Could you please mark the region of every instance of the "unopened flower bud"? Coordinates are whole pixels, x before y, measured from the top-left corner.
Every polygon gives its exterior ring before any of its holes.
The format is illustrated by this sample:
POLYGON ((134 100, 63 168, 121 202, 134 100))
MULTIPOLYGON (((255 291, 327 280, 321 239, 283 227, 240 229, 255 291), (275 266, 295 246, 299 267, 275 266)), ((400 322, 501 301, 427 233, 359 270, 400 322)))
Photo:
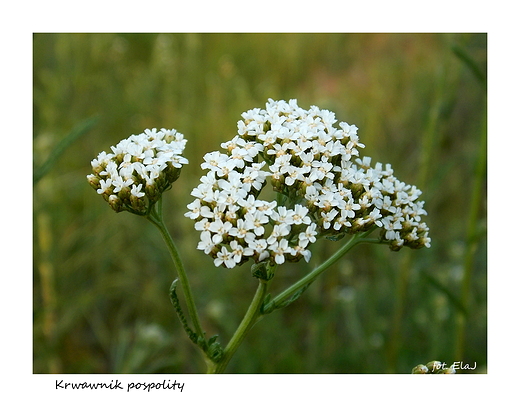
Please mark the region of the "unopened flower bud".
POLYGON ((144 198, 140 198, 132 194, 129 198, 132 208, 137 212, 144 212, 146 209, 146 201, 144 198))
POLYGON ((429 371, 427 367, 425 365, 421 364, 419 365, 418 365, 412 369, 412 374, 427 374, 429 371))
POLYGON ((124 201, 128 201, 128 200, 130 197, 131 188, 127 186, 122 188, 121 189, 118 194, 119 197, 124 201))
POLYGON ((427 363, 426 366, 431 373, 436 373, 444 368, 445 365, 446 364, 439 361, 431 361, 427 363))
POLYGON ((181 168, 176 168, 170 163, 168 163, 168 166, 166 170, 166 178, 168 183, 171 184, 175 182, 179 177, 181 172, 181 168))
POLYGON ((420 364, 416 366, 412 369, 412 374, 455 374, 456 372, 454 365, 447 367, 446 363, 438 361, 429 361, 426 365, 420 364))
POLYGON ((145 193, 148 198, 151 202, 155 202, 159 199, 160 195, 159 189, 158 189, 156 184, 154 183, 152 184, 146 184, 145 189, 145 193))
POLYGON ((443 373, 446 374, 454 374, 456 373, 456 369, 455 369, 454 365, 451 365, 451 366, 445 369, 444 369, 443 373))
POLYGON ((100 188, 100 178, 97 176, 93 174, 91 174, 87 176, 87 179, 90 185, 96 190, 100 188))
POLYGON ((121 199, 116 195, 110 195, 108 198, 108 202, 111 207, 115 212, 119 212, 121 211, 123 207, 123 203, 121 199))

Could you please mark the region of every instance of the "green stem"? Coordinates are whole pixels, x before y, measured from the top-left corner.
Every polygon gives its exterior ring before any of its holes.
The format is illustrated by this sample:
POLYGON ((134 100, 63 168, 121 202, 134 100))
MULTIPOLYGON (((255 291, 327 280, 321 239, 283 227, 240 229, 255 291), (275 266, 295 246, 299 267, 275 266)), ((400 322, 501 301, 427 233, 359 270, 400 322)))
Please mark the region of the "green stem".
POLYGON ((187 275, 177 248, 170 234, 163 221, 162 212, 162 196, 153 208, 147 216, 147 217, 159 230, 167 246, 179 277, 187 305, 189 315, 193 323, 198 336, 204 338, 204 332, 202 329, 194 301, 187 275))
MULTIPOLYGON (((228 344, 224 350, 222 358, 216 363, 209 361, 207 373, 223 373, 229 362, 248 332, 262 316, 261 309, 268 291, 269 281, 259 279, 259 284, 254 297, 242 321, 228 344)), ((269 303, 266 308, 275 308, 316 279, 322 273, 356 245, 363 242, 378 243, 376 239, 367 239, 366 237, 372 232, 374 228, 362 233, 358 234, 353 237, 341 248, 327 260, 303 278, 285 290, 269 303)))
POLYGON ((242 321, 231 339, 225 349, 222 357, 218 363, 209 363, 207 373, 223 373, 229 362, 246 335, 258 320, 261 317, 260 310, 267 292, 269 282, 264 280, 259 279, 259 284, 256 293, 242 321))
POLYGON ((350 240, 328 259, 300 280, 289 287, 272 300, 266 307, 268 309, 276 308, 300 290, 314 281, 318 276, 335 263, 349 251, 359 243, 367 242, 374 243, 379 242, 372 239, 365 239, 375 228, 372 228, 364 233, 354 235, 350 240))

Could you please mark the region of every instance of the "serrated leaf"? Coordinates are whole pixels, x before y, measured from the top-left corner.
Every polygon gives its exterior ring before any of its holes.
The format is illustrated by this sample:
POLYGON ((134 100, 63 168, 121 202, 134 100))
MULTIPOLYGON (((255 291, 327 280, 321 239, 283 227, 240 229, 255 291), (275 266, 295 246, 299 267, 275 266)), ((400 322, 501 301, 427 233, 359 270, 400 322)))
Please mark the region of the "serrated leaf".
MULTIPOLYGON (((170 299, 185 331, 192 342, 199 346, 200 346, 201 339, 189 326, 185 316, 180 305, 180 302, 178 298, 176 293, 176 289, 178 281, 176 278, 172 283, 170 287, 169 296, 170 294, 170 299)), ((204 342, 204 338, 202 338, 202 342, 204 342)))
POLYGON ((333 241, 338 241, 344 238, 346 234, 344 233, 340 233, 342 234, 326 236, 326 239, 333 241))
POLYGON ((312 282, 307 284, 299 290, 294 293, 291 297, 277 306, 276 305, 276 309, 284 308, 292 303, 297 300, 310 285, 312 282))
MULTIPOLYGON (((266 295, 266 299, 263 304, 261 308, 261 313, 266 314, 270 313, 277 309, 285 308, 286 307, 298 299, 303 293, 310 285, 312 281, 297 291, 290 297, 284 301, 279 304, 275 304, 272 300, 270 303, 266 295)), ((268 294, 269 298, 271 296, 268 294)))

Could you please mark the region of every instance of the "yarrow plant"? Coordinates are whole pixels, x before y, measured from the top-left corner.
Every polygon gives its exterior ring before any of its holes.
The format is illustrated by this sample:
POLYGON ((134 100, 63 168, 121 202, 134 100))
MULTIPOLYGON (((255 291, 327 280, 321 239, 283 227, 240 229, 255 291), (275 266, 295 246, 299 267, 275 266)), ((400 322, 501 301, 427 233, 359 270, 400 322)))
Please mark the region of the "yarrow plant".
POLYGON ((92 163, 93 173, 87 177, 89 182, 116 212, 127 211, 146 217, 159 228, 167 244, 178 272, 193 328, 184 315, 176 294, 177 279, 171 286, 170 298, 190 339, 203 350, 210 374, 222 372, 249 330, 260 317, 295 301, 316 278, 357 244, 364 242, 384 244, 396 252, 405 246, 414 249, 430 246, 429 228, 423 220, 426 213, 419 189, 398 180, 390 164, 372 163, 371 157, 360 157, 361 144, 355 125, 337 121, 333 112, 313 106, 308 110, 299 107, 296 100, 276 101, 269 99, 264 109, 256 108, 243 113, 235 136, 221 145, 222 150, 206 153, 201 166, 206 172, 191 194, 194 198, 184 216, 191 218, 200 237, 197 248, 213 258, 215 266, 232 269, 251 260, 252 275, 258 279, 259 286, 250 306, 237 330, 224 349, 217 341, 217 335, 207 340, 200 323, 186 273, 178 252, 162 220, 161 196, 179 176, 182 165, 189 163, 182 155, 187 140, 175 130, 150 130, 122 141, 109 154, 102 152, 92 163), (271 300, 268 289, 277 267, 287 262, 309 261, 312 255, 311 246, 320 239, 340 240, 346 236, 352 236, 334 255, 271 300))

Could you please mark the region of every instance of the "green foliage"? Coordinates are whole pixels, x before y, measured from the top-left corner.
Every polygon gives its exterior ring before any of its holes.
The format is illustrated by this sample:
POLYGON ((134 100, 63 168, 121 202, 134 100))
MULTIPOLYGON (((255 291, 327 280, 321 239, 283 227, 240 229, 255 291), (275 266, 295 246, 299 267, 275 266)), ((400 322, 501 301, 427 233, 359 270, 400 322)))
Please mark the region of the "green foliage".
MULTIPOLYGON (((186 333, 189 338, 194 344, 199 345, 200 340, 195 332, 190 328, 182 310, 178 297, 176 293, 176 289, 178 281, 178 279, 175 279, 170 287, 170 299, 173 306, 186 333)), ((203 338, 199 338, 202 340, 203 342, 203 338)))
POLYGON ((305 285, 286 300, 278 304, 273 302, 269 302, 271 296, 266 296, 264 303, 262 306, 261 311, 262 314, 268 314, 278 309, 281 309, 287 307, 301 297, 301 295, 305 292, 312 282, 305 285))
MULTIPOLYGON (((247 263, 234 270, 217 269, 205 254, 196 250, 198 234, 183 215, 200 176, 202 156, 234 136, 241 112, 264 105, 267 99, 296 99, 303 108, 313 105, 334 111, 338 119, 358 126, 365 153, 374 160, 392 164, 398 178, 422 189, 433 243, 431 249, 391 251, 378 245, 359 245, 312 283, 297 301, 266 316, 255 325, 228 366, 229 373, 408 373, 421 361, 432 360, 476 362, 480 373, 487 369, 486 207, 485 166, 487 38, 485 34, 34 34, 34 166, 35 170, 34 207, 34 373, 197 373, 205 370, 197 348, 190 342, 168 298, 168 289, 175 275, 169 255, 156 228, 140 216, 113 212, 86 182, 91 160, 101 151, 146 128, 176 128, 189 140, 184 154, 190 161, 171 190, 164 194, 164 218, 185 262, 203 326, 208 335, 207 349, 218 357, 219 342, 227 343, 245 313, 258 284, 247 263), (61 154, 52 153, 65 136, 94 116, 98 120, 78 137, 70 136, 61 154), (54 155, 51 167, 44 164, 54 155)), ((333 254, 342 242, 324 241, 312 247, 311 264, 283 264, 270 282, 275 295, 333 254)))
POLYGON ((97 118, 90 118, 81 123, 75 128, 56 145, 45 162, 38 168, 34 169, 33 183, 36 184, 52 167, 56 163, 59 158, 72 143, 77 139, 87 133, 90 128, 97 122, 97 118))

